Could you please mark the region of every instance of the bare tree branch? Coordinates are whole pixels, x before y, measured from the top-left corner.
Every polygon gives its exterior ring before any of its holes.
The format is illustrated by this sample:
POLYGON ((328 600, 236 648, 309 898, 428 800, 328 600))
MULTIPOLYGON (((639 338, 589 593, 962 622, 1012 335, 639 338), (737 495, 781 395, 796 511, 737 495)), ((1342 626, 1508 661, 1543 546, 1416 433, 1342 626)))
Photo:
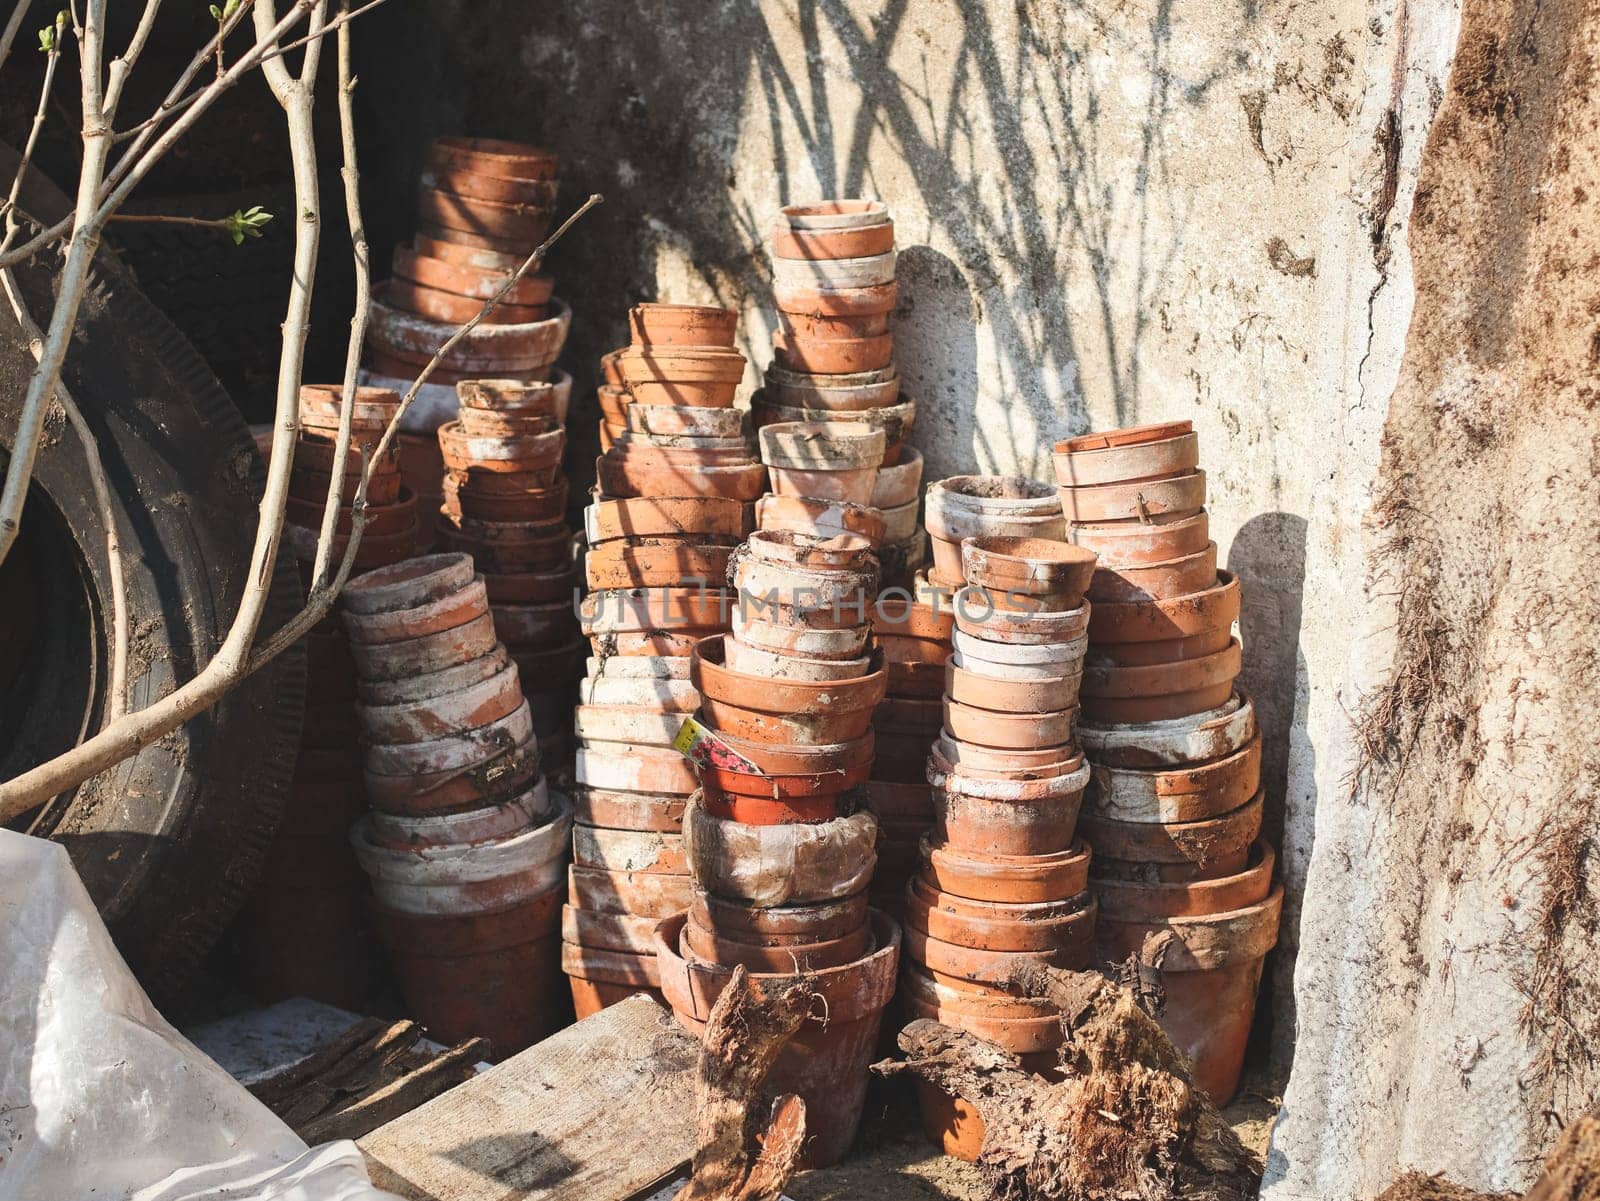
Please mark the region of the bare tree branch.
POLYGON ((17 0, 12 12, 0 34, 0 65, 4 64, 11 50, 17 33, 30 7, 30 0, 17 0))

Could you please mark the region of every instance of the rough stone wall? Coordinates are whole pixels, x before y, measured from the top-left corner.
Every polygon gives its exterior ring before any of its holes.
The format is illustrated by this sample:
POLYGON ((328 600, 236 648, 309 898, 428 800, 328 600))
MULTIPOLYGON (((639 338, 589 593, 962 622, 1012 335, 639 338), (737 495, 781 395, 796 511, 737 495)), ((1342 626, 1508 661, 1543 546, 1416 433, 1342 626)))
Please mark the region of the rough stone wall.
POLYGON ((1336 728, 1343 712, 1328 682, 1342 676, 1360 561, 1354 539, 1406 316, 1403 222, 1416 155, 1449 53, 1451 11, 1443 0, 1175 5, 1167 1, 993 4, 944 0, 751 0, 644 8, 614 0, 558 7, 434 0, 420 14, 390 15, 381 58, 363 68, 381 185, 405 195, 427 135, 463 130, 543 141, 561 150, 570 198, 601 190, 608 201, 552 263, 576 314, 570 359, 580 373, 625 337, 625 308, 639 299, 715 300, 743 308, 745 348, 758 366, 770 359, 771 291, 763 238, 779 204, 821 195, 874 195, 892 205, 900 250, 896 361, 921 406, 915 440, 928 457, 928 479, 971 469, 1049 475, 1052 440, 1088 428, 1187 417, 1199 428, 1221 560, 1244 580, 1245 674, 1266 726, 1269 829, 1281 843, 1291 903, 1274 975, 1280 1061, 1293 1035, 1288 980, 1316 797, 1337 781, 1318 767, 1311 730, 1336 728))

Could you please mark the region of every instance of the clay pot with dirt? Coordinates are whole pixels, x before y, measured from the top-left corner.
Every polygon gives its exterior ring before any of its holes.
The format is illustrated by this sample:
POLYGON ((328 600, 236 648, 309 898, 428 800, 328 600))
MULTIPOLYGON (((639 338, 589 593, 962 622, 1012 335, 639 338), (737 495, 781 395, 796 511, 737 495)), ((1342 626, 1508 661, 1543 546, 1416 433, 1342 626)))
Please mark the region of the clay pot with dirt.
POLYGON ((833 413, 856 412, 894 406, 898 401, 901 385, 900 377, 892 367, 844 375, 789 371, 774 364, 766 371, 764 389, 765 396, 776 405, 833 413))
POLYGON ((884 540, 886 525, 882 514, 875 508, 833 500, 769 494, 757 502, 755 509, 757 529, 788 530, 823 537, 844 533, 856 534, 866 539, 875 547, 884 540))
POLYGON ((835 901, 863 891, 870 881, 875 861, 876 820, 865 810, 817 822, 754 825, 714 816, 697 801, 685 813, 683 842, 690 872, 698 886, 721 898, 742 901, 759 909, 835 901))
POLYGON ((1220 878, 1245 869, 1251 846, 1261 832, 1262 797, 1259 792, 1249 802, 1228 814, 1189 821, 1157 823, 1128 821, 1087 813, 1080 814, 1080 831, 1096 850, 1095 873, 1107 878, 1151 882, 1183 882, 1220 878))
POLYGON ((868 506, 886 444, 883 432, 851 422, 784 422, 762 426, 758 431, 762 457, 770 474, 775 495, 811 497, 868 506))
POLYGON ((793 423, 812 424, 824 422, 850 424, 880 430, 885 438, 881 465, 890 466, 897 464, 915 425, 917 407, 915 400, 905 399, 893 405, 859 410, 835 411, 825 409, 776 403, 762 391, 758 391, 751 400, 751 419, 758 433, 768 425, 793 423))
POLYGON ((925 524, 931 539, 935 571, 945 580, 958 587, 964 580, 959 546, 964 538, 988 535, 1062 540, 1066 525, 1054 487, 1042 482, 1007 476, 957 476, 930 485, 925 501, 925 524))
POLYGON ((756 742, 817 746, 850 741, 862 736, 870 726, 872 711, 886 694, 887 678, 879 657, 873 660, 874 670, 862 677, 832 682, 776 681, 727 669, 722 636, 705 639, 696 645, 691 670, 693 683, 702 696, 702 716, 711 728, 756 742))
POLYGON ((968 584, 1003 594, 1037 598, 1038 609, 1023 604, 1024 612, 1041 611, 1059 612, 1078 608, 1094 573, 1097 555, 1065 541, 986 535, 963 538, 961 549, 963 575, 968 584))
POLYGON ((634 306, 629 311, 630 336, 636 347, 676 346, 733 348, 737 326, 738 315, 736 311, 720 307, 682 304, 647 303, 634 306))

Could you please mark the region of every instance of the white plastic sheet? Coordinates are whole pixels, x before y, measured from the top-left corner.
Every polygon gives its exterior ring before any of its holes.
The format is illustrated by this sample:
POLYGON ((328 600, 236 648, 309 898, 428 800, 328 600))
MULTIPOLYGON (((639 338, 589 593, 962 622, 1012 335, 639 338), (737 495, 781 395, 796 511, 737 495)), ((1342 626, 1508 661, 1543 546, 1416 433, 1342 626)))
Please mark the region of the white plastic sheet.
POLYGON ((0 1201, 393 1201, 392 1194, 372 1188, 356 1145, 345 1140, 310 1150, 292 1131, 163 1019, 128 971, 62 848, 50 842, 0 830, 0 1201))

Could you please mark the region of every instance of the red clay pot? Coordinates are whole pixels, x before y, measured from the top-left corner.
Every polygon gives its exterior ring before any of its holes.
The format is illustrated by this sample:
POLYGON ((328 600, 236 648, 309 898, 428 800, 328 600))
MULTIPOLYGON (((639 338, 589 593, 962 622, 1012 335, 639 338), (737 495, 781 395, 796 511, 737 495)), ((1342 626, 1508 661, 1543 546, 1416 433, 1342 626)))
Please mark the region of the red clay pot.
POLYGON ((461 730, 486 726, 510 716, 522 702, 522 692, 516 667, 508 665, 505 669, 486 680, 457 691, 418 701, 388 706, 360 706, 357 711, 365 736, 373 742, 388 744, 409 743, 444 737, 461 730))
POLYGON ((1021 714, 1076 710, 1079 675, 1038 679, 1007 680, 975 673, 947 662, 946 669, 946 694, 959 705, 1005 714, 1021 714))
POLYGON ((708 776, 700 804, 707 813, 716 818, 752 826, 772 826, 802 824, 816 824, 833 820, 845 814, 849 808, 840 792, 827 792, 814 795, 773 797, 745 795, 723 790, 708 776))
POLYGON ((1086 891, 1059 900, 1026 903, 978 901, 945 894, 915 878, 908 887, 907 923, 942 941, 974 949, 1009 952, 1049 951, 1084 954, 1091 940, 1094 921, 1091 894, 1086 891))
POLYGON ((1049 485, 1019 477, 997 476, 959 476, 936 482, 928 490, 925 507, 925 522, 932 544, 935 569, 943 579, 959 583, 963 578, 959 543, 966 537, 992 535, 1060 540, 1066 530, 1059 503, 1049 485))
MULTIPOLYGON (((807 259, 803 260, 776 258, 772 260, 773 278, 776 287, 788 289, 813 287, 831 289, 871 287, 880 286, 894 282, 896 257, 892 251, 876 255, 844 259, 807 259)), ((779 308, 792 308, 780 301, 779 308)))
POLYGON ((902 382, 893 367, 848 375, 835 375, 788 371, 773 364, 766 372, 763 392, 766 398, 776 405, 836 414, 879 409, 896 406, 902 382))
POLYGON ((882 540, 885 530, 884 519, 875 508, 849 503, 823 499, 769 494, 758 501, 755 509, 757 528, 765 530, 787 530, 823 537, 844 533, 859 535, 876 547, 882 540))
POLYGON ((486 301, 426 287, 407 279, 396 277, 386 283, 385 292, 390 303, 397 307, 436 321, 459 324, 478 319, 485 324, 508 323, 528 323, 543 320, 549 315, 549 306, 544 304, 528 306, 498 300, 485 314, 486 301))
POLYGON ((702 715, 714 730, 758 742, 814 746, 845 742, 860 738, 870 726, 872 710, 884 697, 888 678, 880 666, 870 674, 853 680, 818 683, 767 680, 730 671, 723 666, 723 640, 721 636, 704 640, 696 645, 691 669, 693 682, 703 697, 702 715))
POLYGON ((586 634, 669 631, 687 634, 697 630, 726 627, 732 601, 729 593, 711 588, 684 587, 680 588, 655 588, 594 592, 585 597, 580 608, 586 634))
POLYGON ((518 473, 536 471, 559 462, 565 447, 565 430, 558 428, 542 433, 511 436, 473 436, 467 432, 460 420, 444 423, 438 431, 441 452, 447 467, 452 470, 518 473))
POLYGON ((741 964, 751 971, 772 974, 794 973, 841 966, 858 959, 871 948, 871 932, 865 923, 842 936, 824 941, 771 946, 722 937, 714 930, 698 925, 691 914, 680 937, 680 953, 701 961, 731 968, 741 964))
MULTIPOLYGON (((876 1048, 882 1011, 893 994, 899 956, 900 934, 894 922, 875 914, 872 925, 876 949, 856 962, 815 972, 813 983, 824 999, 827 1018, 813 1017, 781 1051, 767 1081, 774 1093, 795 1092, 806 1101, 809 1140, 804 1163, 811 1167, 827 1166, 843 1156, 853 1140, 864 1103, 869 1063, 876 1048)), ((667 918, 657 930, 656 948, 663 989, 681 1024, 698 1035, 703 1030, 713 1004, 731 978, 731 969, 682 958, 677 949, 685 917, 667 918)), ((749 980, 757 991, 763 987, 764 974, 754 972, 749 980)))
POLYGON ((593 589, 629 589, 639 587, 669 587, 699 581, 709 584, 718 583, 726 578, 729 558, 735 547, 676 543, 661 540, 630 539, 603 543, 591 549, 584 560, 588 586, 593 589))
POLYGON ((420 230, 412 237, 412 248, 418 255, 445 263, 451 266, 495 272, 506 276, 519 268, 526 257, 526 253, 506 253, 482 248, 443 238, 430 237, 426 232, 420 230))
POLYGON ((503 411, 462 405, 457 423, 460 432, 465 438, 502 440, 531 437, 551 432, 559 426, 552 415, 532 411, 516 410, 503 411))
POLYGON ((688 874, 682 835, 652 831, 615 830, 597 827, 573 826, 572 863, 576 867, 601 868, 613 872, 683 876, 688 874))
POLYGON ((898 297, 897 286, 893 281, 856 287, 829 287, 810 282, 775 279, 773 293, 776 307, 787 312, 801 312, 822 315, 851 315, 869 313, 888 313, 894 310, 898 297))
POLYGON ((376 902, 373 914, 409 1012, 423 1022, 434 1036, 452 1044, 477 1036, 489 1038, 492 1059, 505 1059, 566 1025, 565 1000, 557 976, 561 890, 557 888, 520 906, 495 912, 452 915, 405 914, 376 902))
POLYGON ((450 549, 468 552, 485 575, 534 574, 558 570, 570 563, 571 535, 559 520, 546 523, 480 523, 464 518, 460 529, 443 518, 437 527, 439 544, 450 549), (483 531, 497 526, 511 527, 511 533, 524 533, 541 528, 547 532, 537 537, 517 538, 483 531), (465 528, 470 521, 475 528, 465 528))
POLYGON ((1129 822, 1086 813, 1080 816, 1081 832, 1096 850, 1098 871, 1108 861, 1135 864, 1174 865, 1179 880, 1191 868, 1213 879, 1218 872, 1210 870, 1222 864, 1222 874, 1232 874, 1246 860, 1250 846, 1260 834, 1263 801, 1259 793, 1245 805, 1223 816, 1179 823, 1129 822))
POLYGON ((645 497, 597 501, 585 510, 585 532, 591 547, 616 539, 679 537, 690 536, 744 538, 752 528, 751 508, 743 502, 720 497, 645 497))
POLYGON ((960 741, 993 748, 1029 750, 1071 745, 1077 713, 1076 708, 1049 712, 999 713, 977 708, 948 699, 945 706, 945 726, 960 741))
POLYGON ((982 535, 963 539, 961 545, 963 576, 968 583, 1000 592, 1054 598, 1063 603, 1051 606, 1053 612, 1076 608, 1094 573, 1096 554, 1065 542, 1042 539, 982 535))
POLYGON ((573 792, 575 821, 584 825, 633 830, 650 830, 668 833, 680 833, 687 798, 672 794, 638 793, 580 787, 573 792))
POLYGON ((894 249, 893 224, 883 203, 874 201, 825 201, 815 204, 786 206, 772 231, 773 255, 778 258, 815 259, 858 258, 884 254, 894 249))
POLYGON ((1094 765, 1085 801, 1085 812, 1127 822, 1187 823, 1219 817, 1245 805, 1256 793, 1260 784, 1261 743, 1259 734, 1233 755, 1210 763, 1160 770, 1144 770, 1094 765))
POLYGON ((684 912, 689 906, 693 883, 687 875, 609 869, 573 865, 568 867, 568 901, 575 907, 588 910, 662 917, 684 912))
POLYGON ((1099 728, 1081 724, 1079 734, 1089 755, 1097 763, 1126 768, 1150 768, 1201 763, 1233 754, 1247 743, 1256 733, 1253 705, 1248 694, 1236 689, 1234 697, 1218 708, 1174 721, 1099 728))
POLYGON ((700 888, 694 888, 689 908, 689 921, 703 929, 716 931, 720 937, 741 943, 771 946, 781 946, 828 941, 866 927, 868 914, 866 893, 820 903, 769 908, 758 908, 718 897, 700 888))
POLYGON ((420 741, 390 744, 368 742, 363 760, 368 771, 380 775, 421 777, 464 770, 492 760, 511 748, 527 743, 532 737, 531 716, 523 699, 507 715, 477 727, 455 729, 444 735, 420 741))
MULTIPOLYGON (((291 471, 288 496, 317 507, 325 504, 331 481, 331 475, 329 471, 297 464, 291 471)), ((398 468, 391 470, 374 471, 368 483, 367 500, 372 505, 392 505, 400 499, 402 483, 398 468)), ((360 472, 347 472, 343 478, 342 493, 346 507, 355 495, 361 479, 360 472)))
POLYGON ((1144 518, 1162 514, 1192 514, 1204 507, 1206 496, 1206 479, 1204 470, 1197 469, 1188 473, 1162 479, 1084 487, 1064 487, 1060 489, 1063 512, 1069 522, 1103 522, 1144 518))
POLYGON ((1147 666, 1117 667, 1086 663, 1079 689, 1086 718, 1101 724, 1169 720, 1211 709, 1225 702, 1232 693, 1233 681, 1241 669, 1242 651, 1236 639, 1225 650, 1200 658, 1147 666))
POLYGON ((1239 588, 1236 578, 1230 572, 1218 571, 1216 585, 1193 594, 1156 601, 1098 604, 1093 607, 1087 633, 1093 643, 1143 642, 1191 637, 1231 626, 1239 615, 1239 588))
POLYGON ((1000 784, 1005 781, 978 781, 930 771, 936 836, 953 850, 989 855, 1020 856, 1053 855, 1071 847, 1088 770, 1080 768, 1050 779, 1029 782, 1041 786, 1020 798, 985 794, 979 783, 1000 784))
POLYGON ((1166 665, 1202 658, 1224 652, 1233 640, 1231 628, 1223 627, 1187 638, 1129 643, 1099 643, 1086 655, 1085 664, 1092 663, 1097 670, 1127 667, 1166 665))
POLYGON ((432 634, 382 644, 351 642, 350 650, 360 676, 370 679, 393 679, 437 671, 488 653, 496 644, 494 625, 488 613, 481 613, 470 620, 432 634))
POLYGON ((451 472, 442 477, 442 514, 450 520, 465 517, 483 521, 514 521, 529 522, 550 520, 565 514, 568 491, 567 481, 558 478, 550 485, 529 483, 505 474, 488 476, 451 472))
MULTIPOLYGON (((535 205, 512 203, 453 193, 423 185, 418 190, 417 217, 419 225, 436 227, 444 231, 447 238, 456 233, 469 235, 472 240, 498 248, 525 247, 529 252, 549 233, 555 208, 550 204, 535 205)), ((468 240, 457 236, 452 240, 468 240)))
POLYGON ((1217 577, 1216 566, 1217 549, 1215 543, 1209 543, 1200 551, 1174 559, 1146 565, 1103 568, 1096 571, 1089 592, 1090 598, 1097 603, 1120 603, 1155 600, 1200 592, 1214 585, 1217 577))
MULTIPOLYGON (((553 315, 539 322, 479 326, 461 337, 440 360, 445 369, 465 377, 508 377, 534 370, 548 372, 564 344, 570 323, 570 308, 557 298, 552 298, 553 315)), ((457 332, 456 327, 400 310, 388 303, 381 285, 374 289, 369 325, 369 347, 395 361, 422 367, 433 359, 442 345, 457 332)), ((387 368, 384 374, 407 375, 387 368)), ((448 382, 435 375, 433 382, 448 382)))
POLYGON ((577 782, 595 788, 647 793, 689 795, 695 791, 697 783, 691 762, 672 749, 631 744, 590 742, 579 748, 576 761, 577 782))
POLYGON ((602 492, 608 497, 677 497, 688 496, 721 497, 744 502, 752 502, 766 490, 768 469, 760 463, 732 465, 671 465, 661 460, 624 456, 615 444, 597 460, 597 475, 602 492))
POLYGON ((486 592, 481 578, 474 578, 460 589, 414 607, 364 614, 347 607, 341 612, 342 624, 352 640, 367 643, 386 643, 438 634, 461 625, 487 612, 486 592))
POLYGON ((561 922, 562 937, 566 944, 600 950, 639 955, 653 955, 653 932, 660 919, 644 915, 588 911, 568 905, 563 907, 561 922))
POLYGON ((703 408, 632 403, 623 408, 623 417, 627 432, 659 438, 744 439, 746 414, 737 409, 703 408))
POLYGON ((491 200, 505 204, 549 207, 556 203, 559 191, 559 181, 553 178, 525 179, 508 179, 455 166, 426 170, 419 178, 419 184, 462 196, 491 200))
POLYGON ((742 900, 760 907, 775 907, 837 900, 867 889, 876 860, 877 825, 870 813, 860 811, 819 822, 759 826, 721 818, 705 810, 698 795, 684 816, 684 847, 696 885, 728 900, 742 900))
POLYGON ((727 408, 732 405, 738 384, 742 378, 746 361, 742 353, 730 348, 708 347, 661 347, 648 349, 629 347, 618 360, 619 369, 634 400, 640 404, 727 408))
POLYGON ((939 842, 930 834, 922 837, 923 874, 930 885, 943 893, 973 900, 1019 903, 1046 902, 1081 893, 1089 884, 1090 848, 1079 838, 1064 850, 1047 855, 1012 856, 959 850, 939 842))
MULTIPOLYGON (((793 610, 771 606, 757 606, 747 594, 741 594, 732 615, 732 631, 742 648, 759 649, 778 655, 823 660, 859 660, 867 649, 868 631, 860 626, 843 626, 839 628, 817 628, 788 622, 793 610)), ((732 670, 742 670, 734 663, 732 670)))
POLYGON ((636 346, 684 346, 733 348, 738 318, 737 311, 720 307, 679 304, 648 303, 635 306, 629 310, 630 335, 636 346))
POLYGON ((1164 563, 1202 551, 1209 540, 1208 513, 1203 509, 1191 514, 1153 516, 1149 522, 1130 520, 1101 523, 1074 523, 1066 533, 1069 541, 1100 554, 1100 568, 1133 567, 1164 563))
MULTIPOLYGON (((397 501, 392 504, 367 503, 363 538, 391 539, 414 536, 417 525, 417 500, 415 495, 402 484, 397 501)), ((306 529, 320 530, 325 509, 326 497, 316 502, 305 501, 291 494, 286 499, 285 517, 288 522, 306 529)), ((352 531, 354 522, 353 508, 348 505, 355 492, 353 485, 344 494, 344 500, 335 521, 335 533, 347 536, 352 531)))
MULTIPOLYGON (((775 361, 786 370, 827 374, 848 374, 880 369, 889 365, 893 355, 893 337, 887 333, 858 337, 837 337, 805 336, 780 330, 773 334, 773 346, 775 361)), ((837 320, 867 320, 842 318, 837 320)))
MULTIPOLYGON (((456 262, 428 255, 398 245, 393 251, 392 268, 394 276, 425 288, 483 302, 495 296, 511 277, 511 271, 456 262)), ((553 275, 528 273, 516 281, 507 293, 505 301, 514 306, 543 309, 553 295, 554 279, 553 275)))
POLYGON ((1097 486, 1136 481, 1148 481, 1178 476, 1194 470, 1199 466, 1198 437, 1192 430, 1163 437, 1091 449, 1070 449, 1075 444, 1081 444, 1081 438, 1056 443, 1054 462, 1058 483, 1065 487, 1097 486))
POLYGON ((1118 880, 1097 877, 1093 886, 1107 918, 1119 921, 1161 921, 1166 919, 1215 914, 1256 905, 1267 898, 1271 890, 1275 856, 1273 849, 1265 840, 1258 839, 1250 849, 1248 866, 1237 873, 1210 879, 1185 882, 1153 882, 1118 880))
POLYGON ((430 145, 427 160, 429 169, 436 172, 452 170, 468 172, 499 179, 524 180, 548 180, 556 177, 559 159, 554 152, 523 143, 506 140, 452 136, 436 138, 430 145))
POLYGON ((569 980, 576 1017, 580 1021, 637 993, 645 993, 664 1006, 665 1000, 658 987, 659 976, 656 970, 654 953, 641 954, 582 946, 563 940, 561 947, 562 968, 569 980))
POLYGON ((496 801, 520 794, 538 776, 539 758, 537 747, 531 739, 470 767, 435 773, 388 775, 363 770, 364 789, 373 808, 395 814, 420 816, 479 808, 496 801))
POLYGON ((1182 420, 1171 422, 1144 424, 1076 436, 1056 443, 1056 453, 1073 454, 1109 448, 1139 445, 1179 436, 1193 431, 1192 421, 1182 420))
POLYGON ((796 424, 839 423, 881 431, 885 440, 880 465, 891 466, 897 464, 905 444, 915 426, 916 402, 908 399, 894 405, 860 410, 831 410, 806 406, 793 406, 776 403, 761 390, 751 397, 751 420, 759 435, 761 430, 772 425, 796 424))
POLYGON ((937 975, 994 986, 1006 985, 1016 970, 1026 962, 1070 970, 1084 970, 1093 958, 1094 930, 1098 909, 1092 898, 1079 917, 1081 924, 1073 929, 1073 937, 1063 945, 1044 950, 1002 951, 965 946, 936 938, 917 926, 918 914, 908 909, 904 935, 907 958, 937 975))
POLYGON ((553 568, 530 572, 493 572, 483 575, 490 605, 536 604, 562 600, 572 603, 580 591, 581 577, 575 565, 565 564, 553 568))
POLYGON ((1121 920, 1106 914, 1096 937, 1102 958, 1115 963, 1138 951, 1148 935, 1169 932, 1175 935, 1159 969, 1168 1002, 1158 1022, 1193 1065, 1195 1084, 1218 1105, 1226 1105, 1236 1094, 1265 956, 1276 943, 1283 898, 1282 886, 1277 886, 1262 902, 1225 912, 1147 922, 1121 920))

